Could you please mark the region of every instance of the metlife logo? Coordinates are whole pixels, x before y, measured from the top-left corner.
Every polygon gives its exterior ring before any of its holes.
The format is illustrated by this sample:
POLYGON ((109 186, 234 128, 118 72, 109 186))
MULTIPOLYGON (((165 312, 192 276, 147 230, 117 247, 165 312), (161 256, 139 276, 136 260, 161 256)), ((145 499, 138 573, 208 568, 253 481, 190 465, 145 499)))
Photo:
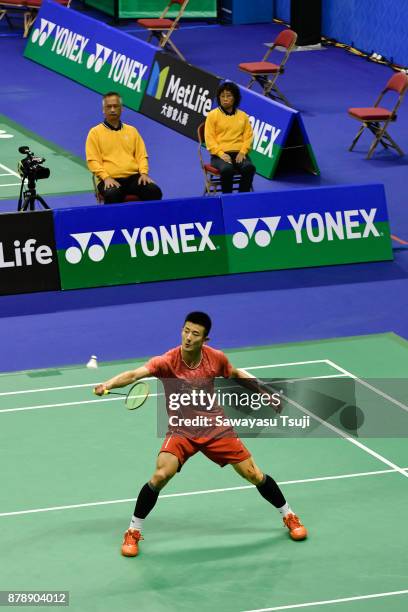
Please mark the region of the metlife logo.
POLYGON ((147 116, 195 140, 198 125, 203 122, 211 109, 215 95, 220 79, 213 75, 179 60, 167 54, 157 53, 155 58, 140 111, 147 116))
POLYGON ((58 268, 53 225, 52 211, 37 211, 35 212, 6 214, 2 215, 0 234, 0 294, 7 294, 46 290, 55 290, 60 288, 58 268))

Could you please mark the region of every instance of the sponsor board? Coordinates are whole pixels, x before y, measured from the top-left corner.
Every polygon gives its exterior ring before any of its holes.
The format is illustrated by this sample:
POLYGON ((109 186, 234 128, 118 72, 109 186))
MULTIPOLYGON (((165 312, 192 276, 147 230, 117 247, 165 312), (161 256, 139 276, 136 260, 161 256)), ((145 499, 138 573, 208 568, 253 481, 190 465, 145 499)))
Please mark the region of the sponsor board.
POLYGON ((284 192, 254 193, 208 198, 196 198, 163 202, 151 202, 55 211, 55 228, 62 289, 145 282, 246 272, 387 260, 393 259, 384 190, 382 185, 332 187, 284 192))
POLYGON ((194 198, 175 201, 139 203, 135 206, 126 204, 109 207, 62 210, 54 213, 59 264, 63 289, 144 282, 159 280, 228 274, 227 257, 221 208, 219 199, 194 198))
POLYGON ((384 190, 383 185, 363 185, 359 186, 345 186, 300 190, 288 192, 274 192, 223 197, 223 213, 227 241, 229 268, 230 272, 245 272, 385 260, 393 259, 384 190))
POLYGON ((197 128, 205 119, 212 107, 212 102, 221 79, 211 74, 164 53, 157 53, 154 62, 145 94, 140 110, 141 113, 193 139, 197 140, 197 128))
POLYGON ((39 14, 33 27, 25 51, 25 56, 90 88, 102 93, 112 90, 119 91, 125 105, 135 110, 139 109, 154 56, 157 50, 154 46, 125 34, 118 34, 117 30, 79 13, 45 0, 42 4, 39 14))
POLYGON ((291 170, 299 169, 319 175, 319 170, 299 112, 277 102, 268 99, 254 92, 241 87, 240 89, 242 98, 240 108, 248 114, 254 135, 252 147, 249 157, 256 168, 257 173, 267 178, 273 178, 281 165, 289 166, 291 170))
POLYGON ((0 294, 4 295, 16 293, 57 290, 60 288, 57 257, 55 243, 52 211, 36 211, 21 213, 1 214, 0 231, 0 294))

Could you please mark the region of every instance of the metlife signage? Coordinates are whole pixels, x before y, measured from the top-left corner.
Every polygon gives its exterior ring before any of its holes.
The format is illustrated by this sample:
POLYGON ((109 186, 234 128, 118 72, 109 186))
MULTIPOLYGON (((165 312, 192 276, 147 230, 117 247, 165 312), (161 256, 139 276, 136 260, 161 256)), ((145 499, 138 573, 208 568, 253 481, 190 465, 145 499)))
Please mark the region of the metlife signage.
POLYGON ((221 79, 212 74, 206 72, 164 53, 157 53, 141 107, 140 112, 180 133, 193 139, 197 139, 197 128, 205 119, 212 107, 216 91, 221 79))
POLYGON ((209 198, 198 198, 77 209, 64 209, 54 212, 55 230, 62 289, 66 289, 229 274, 234 273, 375 261, 392 260, 392 252, 384 189, 382 185, 364 185, 306 189, 287 192, 252 193, 209 198))
POLYGON ((56 290, 60 288, 57 257, 54 235, 53 211, 37 211, 21 213, 0 214, 0 295, 8 294, 56 290))
POLYGON ((200 276, 208 276, 228 273, 227 254, 221 208, 218 199, 194 198, 162 202, 141 202, 136 205, 122 204, 109 207, 92 207, 55 211, 55 228, 62 288, 66 289, 142 282, 200 276))
POLYGON ((157 48, 134 37, 123 33, 119 34, 114 28, 50 1, 44 0, 25 49, 25 57, 33 60, 86 86, 104 94, 110 90, 118 91, 122 97, 125 105, 135 110, 139 109, 157 48))

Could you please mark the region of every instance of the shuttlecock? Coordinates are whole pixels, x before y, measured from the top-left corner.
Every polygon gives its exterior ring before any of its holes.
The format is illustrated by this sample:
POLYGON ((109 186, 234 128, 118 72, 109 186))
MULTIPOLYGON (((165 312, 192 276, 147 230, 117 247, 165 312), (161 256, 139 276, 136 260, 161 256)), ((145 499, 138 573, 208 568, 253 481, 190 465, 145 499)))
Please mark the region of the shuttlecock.
POLYGON ((97 357, 94 355, 93 354, 85 366, 88 368, 97 368, 98 366, 97 357))

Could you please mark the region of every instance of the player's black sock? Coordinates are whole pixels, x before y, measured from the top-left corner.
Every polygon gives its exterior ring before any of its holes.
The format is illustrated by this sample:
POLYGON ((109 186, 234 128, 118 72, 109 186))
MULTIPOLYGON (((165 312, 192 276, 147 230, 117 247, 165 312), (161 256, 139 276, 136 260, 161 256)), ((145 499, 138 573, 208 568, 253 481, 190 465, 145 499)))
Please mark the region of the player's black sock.
POLYGON ((155 505, 157 501, 159 495, 159 491, 149 482, 142 487, 139 493, 136 503, 134 512, 134 516, 143 519, 148 515, 155 505))
POLYGON ((260 494, 269 502, 274 506, 278 508, 285 506, 286 502, 285 498, 283 494, 275 480, 271 477, 265 473, 263 482, 259 485, 256 486, 260 494))

